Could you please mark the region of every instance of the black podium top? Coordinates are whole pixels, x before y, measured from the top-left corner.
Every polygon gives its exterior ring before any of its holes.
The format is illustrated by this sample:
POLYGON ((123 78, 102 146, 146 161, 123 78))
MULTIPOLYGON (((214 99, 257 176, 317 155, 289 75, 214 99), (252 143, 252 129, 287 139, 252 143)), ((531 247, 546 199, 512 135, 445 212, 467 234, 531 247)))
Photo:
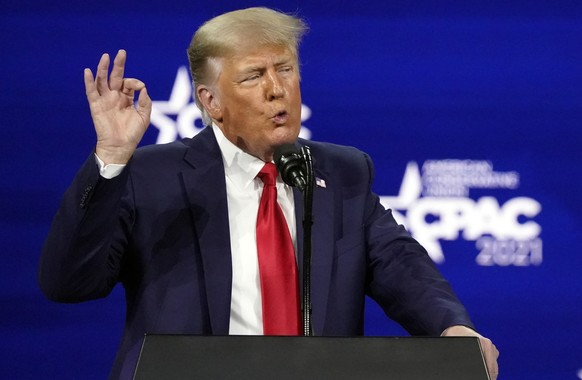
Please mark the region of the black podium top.
POLYGON ((389 338, 383 337, 291 337, 146 335, 134 379, 138 380, 231 379, 273 379, 277 380, 296 379, 338 380, 349 379, 447 380, 488 380, 488 375, 477 338, 467 337, 430 338, 424 337, 389 338))

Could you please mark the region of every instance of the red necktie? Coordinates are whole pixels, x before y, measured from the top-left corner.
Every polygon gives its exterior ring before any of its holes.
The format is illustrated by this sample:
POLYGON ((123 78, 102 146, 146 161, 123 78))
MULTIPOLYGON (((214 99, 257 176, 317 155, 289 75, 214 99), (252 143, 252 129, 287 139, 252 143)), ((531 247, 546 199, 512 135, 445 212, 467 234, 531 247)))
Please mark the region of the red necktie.
POLYGON ((266 163, 257 176, 263 181, 264 185, 258 212, 256 233, 262 300, 263 322, 263 335, 299 335, 301 331, 300 318, 297 268, 292 240, 282 211, 277 201, 277 192, 276 185, 277 169, 273 163, 266 163))

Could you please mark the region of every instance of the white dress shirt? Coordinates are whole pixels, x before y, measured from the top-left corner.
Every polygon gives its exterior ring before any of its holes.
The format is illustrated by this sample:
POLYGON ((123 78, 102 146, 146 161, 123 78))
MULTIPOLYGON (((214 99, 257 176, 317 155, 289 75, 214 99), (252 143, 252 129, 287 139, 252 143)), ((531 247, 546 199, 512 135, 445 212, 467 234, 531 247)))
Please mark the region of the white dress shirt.
MULTIPOLYGON (((262 303, 256 239, 256 223, 260 198, 262 193, 263 183, 256 176, 265 164, 262 160, 246 153, 229 141, 218 127, 213 125, 213 130, 222 154, 225 171, 230 233, 232 260, 232 282, 231 305, 229 335, 263 335, 262 318, 262 303)), ((281 177, 277 177, 277 197, 287 222, 294 245, 296 248, 296 231, 293 190, 282 182, 281 177)))

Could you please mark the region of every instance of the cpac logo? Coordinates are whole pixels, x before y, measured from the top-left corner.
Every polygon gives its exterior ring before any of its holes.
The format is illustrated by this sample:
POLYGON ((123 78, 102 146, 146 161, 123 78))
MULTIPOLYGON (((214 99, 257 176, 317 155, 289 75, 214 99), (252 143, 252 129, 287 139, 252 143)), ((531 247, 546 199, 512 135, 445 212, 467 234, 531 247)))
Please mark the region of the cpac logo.
POLYGON ((485 266, 519 266, 540 265, 542 261, 542 242, 540 238, 541 226, 531 219, 540 213, 541 205, 536 200, 526 197, 512 198, 501 204, 493 196, 485 196, 475 200, 468 197, 470 188, 493 189, 497 188, 514 189, 519 186, 519 175, 514 172, 495 172, 490 161, 452 160, 429 160, 422 165, 422 175, 416 162, 410 162, 407 166, 398 196, 380 196, 383 206, 392 209, 396 220, 407 227, 411 233, 427 250, 432 259, 437 263, 443 263, 445 259, 439 240, 456 240, 460 238, 476 242, 476 247, 479 253, 476 257, 477 264, 485 266))
MULTIPOLYGON (((192 137, 203 129, 201 113, 195 104, 192 96, 193 88, 187 68, 183 66, 178 69, 172 91, 169 100, 165 101, 152 101, 151 124, 159 130, 156 144, 168 143, 180 138, 192 137)), ((301 121, 303 122, 309 118, 311 114, 311 110, 306 105, 302 105, 301 114, 301 121)), ((311 131, 302 125, 300 136, 307 139, 311 138, 311 131)))

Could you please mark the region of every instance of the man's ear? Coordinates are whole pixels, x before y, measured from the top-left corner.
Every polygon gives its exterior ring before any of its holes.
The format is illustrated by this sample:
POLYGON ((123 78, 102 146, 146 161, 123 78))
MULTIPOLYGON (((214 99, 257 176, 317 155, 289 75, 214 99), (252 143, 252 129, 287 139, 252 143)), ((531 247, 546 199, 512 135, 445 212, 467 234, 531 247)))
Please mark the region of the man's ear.
POLYGON ((222 120, 222 109, 219 100, 215 95, 214 90, 204 85, 200 85, 197 89, 197 95, 202 105, 211 118, 219 122, 223 121, 222 120))

